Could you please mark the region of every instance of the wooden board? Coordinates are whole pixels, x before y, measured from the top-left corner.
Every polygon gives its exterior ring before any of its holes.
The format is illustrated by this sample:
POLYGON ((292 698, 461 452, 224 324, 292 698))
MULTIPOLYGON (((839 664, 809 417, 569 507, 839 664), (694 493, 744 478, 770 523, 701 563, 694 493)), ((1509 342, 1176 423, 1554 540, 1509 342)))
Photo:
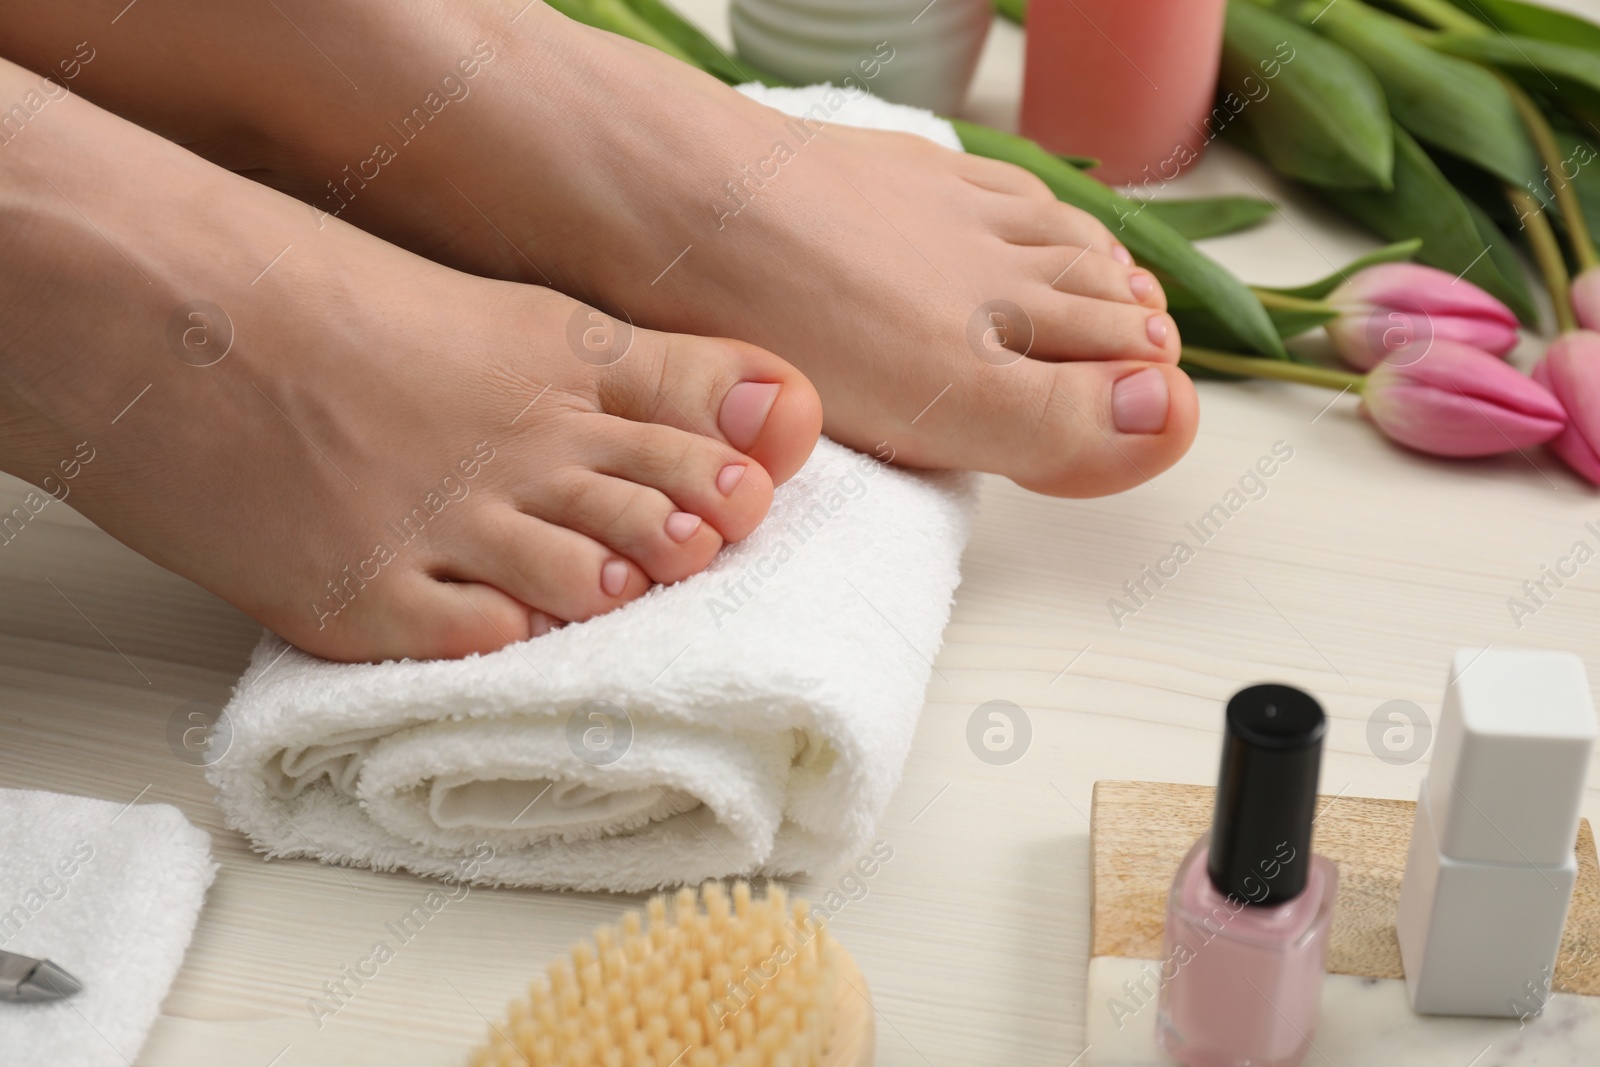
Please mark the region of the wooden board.
MULTIPOLYGON (((1214 792, 1211 787, 1134 781, 1096 781, 1091 813, 1092 917, 1091 956, 1161 959, 1167 894, 1178 865, 1198 837, 1210 827, 1214 792)), ((1327 964, 1330 973, 1383 978, 1404 978, 1394 923, 1415 808, 1413 801, 1321 796, 1313 848, 1339 865, 1340 881, 1327 964)), ((1576 844, 1578 878, 1552 984, 1556 991, 1600 996, 1600 876, 1592 827, 1583 819, 1576 844)))

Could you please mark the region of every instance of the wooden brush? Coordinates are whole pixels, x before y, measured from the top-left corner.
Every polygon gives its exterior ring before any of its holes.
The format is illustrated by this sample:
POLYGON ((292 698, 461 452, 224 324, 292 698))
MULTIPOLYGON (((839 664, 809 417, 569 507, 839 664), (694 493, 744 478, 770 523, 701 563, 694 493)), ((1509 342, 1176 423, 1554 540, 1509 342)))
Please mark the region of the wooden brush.
POLYGON ((528 998, 513 1000, 504 1026, 491 1026, 488 1043, 474 1051, 471 1067, 870 1067, 873 1051, 872 1010, 864 980, 846 951, 830 937, 803 900, 790 904, 781 887, 771 886, 763 899, 753 899, 749 884, 736 882, 730 895, 721 882, 707 882, 698 893, 688 887, 677 892, 670 922, 667 896, 651 898, 644 913, 629 911, 620 925, 599 927, 592 942, 582 942, 530 986, 528 998))

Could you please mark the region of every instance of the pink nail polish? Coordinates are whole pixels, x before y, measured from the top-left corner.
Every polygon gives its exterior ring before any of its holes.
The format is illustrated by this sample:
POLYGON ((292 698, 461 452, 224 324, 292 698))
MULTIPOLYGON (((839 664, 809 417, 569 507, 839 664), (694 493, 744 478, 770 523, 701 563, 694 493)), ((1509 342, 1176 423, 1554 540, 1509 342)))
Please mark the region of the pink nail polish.
POLYGON ((1169 329, 1166 315, 1158 314, 1150 317, 1147 323, 1147 334, 1152 344, 1158 347, 1164 347, 1169 337, 1169 329))
POLYGON ((1135 299, 1140 302, 1145 302, 1151 299, 1156 291, 1156 282, 1151 275, 1139 272, 1130 275, 1129 282, 1129 287, 1135 299))
POLYGON ((703 520, 699 516, 680 511, 676 511, 669 515, 665 523, 665 530, 670 539, 679 544, 687 542, 701 526, 703 520))
POLYGON ((1155 434, 1165 430, 1170 401, 1169 389, 1163 373, 1152 366, 1115 381, 1112 388, 1112 417, 1115 428, 1124 434, 1155 434))
POLYGON ((781 388, 779 383, 741 382, 732 387, 726 395, 719 411, 718 424, 728 442, 741 451, 746 451, 755 444, 781 388))
POLYGON ((1297 1067, 1307 1055, 1318 1020, 1325 963, 1338 880, 1337 866, 1310 850, 1318 774, 1326 718, 1319 704, 1308 694, 1284 685, 1257 685, 1238 692, 1227 704, 1222 760, 1212 828, 1193 847, 1179 868, 1169 895, 1157 1038, 1169 1055, 1186 1067, 1249 1063, 1253 1067, 1297 1067))
POLYGON ((1111 251, 1112 257, 1120 263, 1131 267, 1135 262, 1134 258, 1128 250, 1123 246, 1119 244, 1114 244, 1111 251))
POLYGON ((609 560, 602 566, 601 575, 601 586, 603 591, 607 596, 614 597, 621 595, 627 585, 629 574, 627 565, 619 560, 609 560))
POLYGON ((745 469, 743 464, 729 464, 721 469, 715 480, 716 487, 724 496, 731 495, 742 479, 745 469))

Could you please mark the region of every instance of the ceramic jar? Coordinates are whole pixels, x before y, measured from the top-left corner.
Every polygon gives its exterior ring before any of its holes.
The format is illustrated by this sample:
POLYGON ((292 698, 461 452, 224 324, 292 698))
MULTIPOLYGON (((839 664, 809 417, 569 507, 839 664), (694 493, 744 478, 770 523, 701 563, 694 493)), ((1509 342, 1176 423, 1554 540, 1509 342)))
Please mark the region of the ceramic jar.
POLYGON ((799 84, 851 82, 884 99, 948 114, 958 110, 971 82, 994 13, 988 0, 821 0, 731 0, 731 29, 739 54, 757 66, 799 84))

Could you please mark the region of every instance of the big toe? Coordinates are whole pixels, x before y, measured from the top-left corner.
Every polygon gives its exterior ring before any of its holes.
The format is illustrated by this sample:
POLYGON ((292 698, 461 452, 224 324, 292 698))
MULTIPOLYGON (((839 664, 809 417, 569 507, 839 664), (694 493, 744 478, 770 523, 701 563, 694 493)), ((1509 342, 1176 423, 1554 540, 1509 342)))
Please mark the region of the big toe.
POLYGON ((742 341, 640 330, 627 355, 598 374, 597 383, 602 407, 607 413, 634 421, 657 423, 696 433, 728 447, 728 460, 735 465, 747 457, 762 466, 774 485, 783 483, 803 466, 822 432, 822 406, 815 388, 797 369, 770 352, 742 341))
POLYGON ((1062 497, 1095 497, 1119 492, 1147 481, 1176 463, 1192 444, 1198 425, 1198 401, 1191 381, 1185 373, 1169 363, 1117 360, 1052 363, 1023 358, 1010 365, 985 368, 950 411, 961 422, 961 439, 978 467, 1008 476, 1029 490, 1062 497))

